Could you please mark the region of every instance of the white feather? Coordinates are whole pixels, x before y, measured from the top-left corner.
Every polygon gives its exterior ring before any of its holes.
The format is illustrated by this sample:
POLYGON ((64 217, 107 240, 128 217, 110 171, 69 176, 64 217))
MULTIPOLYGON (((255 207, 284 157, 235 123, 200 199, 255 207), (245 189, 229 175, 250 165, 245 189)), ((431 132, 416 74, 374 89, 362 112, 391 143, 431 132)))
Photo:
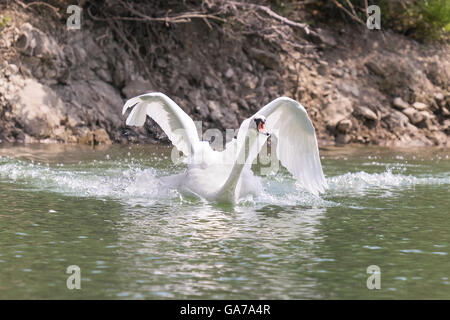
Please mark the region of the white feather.
POLYGON ((271 102, 251 117, 245 120, 241 125, 236 139, 227 144, 227 149, 221 152, 213 151, 207 142, 199 140, 195 125, 190 117, 172 100, 162 93, 149 93, 131 99, 126 102, 123 109, 124 114, 129 107, 134 107, 126 121, 126 125, 142 126, 148 116, 155 120, 167 135, 175 147, 186 155, 190 156, 191 162, 186 173, 176 179, 180 181, 179 188, 190 194, 194 194, 209 200, 232 202, 248 188, 246 182, 253 183, 249 176, 250 166, 262 148, 267 139, 266 135, 259 133, 251 127, 252 121, 256 116, 265 116, 267 131, 276 136, 278 143, 276 149, 277 156, 280 161, 304 188, 315 194, 322 193, 327 186, 322 170, 317 142, 314 128, 303 106, 290 98, 282 97, 271 102), (249 150, 245 152, 247 140, 250 140, 249 150), (242 178, 251 180, 243 182, 242 178))
POLYGON ((286 97, 280 97, 271 102, 256 113, 265 116, 267 120, 266 124, 268 132, 276 136, 278 140, 277 149, 276 147, 277 156, 281 163, 298 181, 302 186, 312 193, 317 194, 324 191, 327 185, 322 169, 314 126, 309 118, 305 109, 301 104, 294 100, 286 97))
POLYGON ((171 99, 162 93, 147 93, 131 99, 126 102, 123 108, 122 115, 129 108, 134 106, 125 123, 130 126, 143 126, 148 116, 154 120, 162 129, 176 148, 181 151, 187 156, 191 155, 193 150, 198 146, 199 140, 197 131, 194 123, 190 117, 171 99))

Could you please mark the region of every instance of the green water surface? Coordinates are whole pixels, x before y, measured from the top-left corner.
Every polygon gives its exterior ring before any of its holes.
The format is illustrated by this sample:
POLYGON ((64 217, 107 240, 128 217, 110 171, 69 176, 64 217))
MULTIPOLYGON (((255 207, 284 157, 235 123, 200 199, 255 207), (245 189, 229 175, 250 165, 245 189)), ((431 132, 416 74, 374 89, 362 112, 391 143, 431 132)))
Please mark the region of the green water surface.
POLYGON ((235 206, 216 205, 197 199, 186 198, 161 183, 160 176, 183 172, 183 165, 173 165, 169 157, 171 149, 167 147, 144 146, 97 148, 57 145, 0 146, 0 299, 172 299, 176 298, 209 299, 450 299, 450 149, 426 149, 398 151, 376 148, 334 148, 321 150, 322 162, 329 186, 326 193, 317 198, 300 189, 285 170, 260 178, 265 189, 258 197, 246 199, 235 206), (78 265, 81 271, 81 289, 68 290, 66 269, 71 265, 78 265), (381 289, 367 289, 367 266, 375 265, 380 268, 381 289))

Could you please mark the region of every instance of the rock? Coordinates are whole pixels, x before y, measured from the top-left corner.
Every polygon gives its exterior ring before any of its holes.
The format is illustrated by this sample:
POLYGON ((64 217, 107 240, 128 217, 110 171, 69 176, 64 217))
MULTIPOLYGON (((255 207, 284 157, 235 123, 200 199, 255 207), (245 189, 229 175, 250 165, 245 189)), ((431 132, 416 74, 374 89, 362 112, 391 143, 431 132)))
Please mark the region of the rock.
POLYGON ((436 145, 448 145, 449 138, 445 133, 440 131, 436 131, 435 133, 434 131, 430 137, 436 145))
POLYGON ((328 62, 320 60, 319 63, 318 69, 317 69, 319 74, 322 76, 326 76, 329 72, 328 62))
POLYGON ((420 111, 428 109, 428 106, 426 104, 419 102, 415 102, 413 105, 413 106, 415 109, 420 111))
POLYGON ((435 117, 432 113, 426 110, 423 110, 419 112, 421 113, 419 114, 423 115, 424 119, 434 119, 435 117))
MULTIPOLYGON (((427 137, 433 141, 443 141, 442 135, 433 140, 430 136, 437 130, 450 135, 450 126, 443 127, 444 121, 450 117, 449 62, 445 51, 434 58, 418 53, 416 44, 406 39, 401 45, 400 51, 388 50, 389 44, 374 40, 372 48, 363 46, 358 53, 349 27, 345 37, 337 37, 338 33, 327 27, 330 32, 314 28, 311 33, 315 36, 317 45, 304 41, 296 48, 289 48, 288 42, 296 43, 296 32, 287 26, 279 26, 286 39, 280 43, 282 50, 277 50, 272 44, 259 37, 245 37, 236 41, 226 38, 222 43, 218 28, 211 29, 208 37, 194 24, 185 24, 166 30, 170 41, 164 42, 156 36, 142 52, 146 61, 151 61, 146 71, 126 45, 110 32, 108 25, 102 22, 94 24, 86 20, 83 29, 77 32, 61 33, 66 28, 54 20, 41 31, 29 24, 25 24, 15 32, 8 28, 1 32, 0 46, 16 44, 17 55, 0 56, 0 139, 4 141, 60 141, 71 142, 81 138, 85 143, 96 144, 128 140, 136 142, 165 139, 158 126, 149 119, 142 128, 127 127, 121 111, 125 99, 151 91, 162 91, 172 98, 192 117, 203 122, 206 128, 237 128, 242 120, 253 114, 265 103, 281 95, 291 96, 305 105, 317 131, 317 137, 321 143, 385 143, 400 140, 407 136, 413 141, 420 141, 420 137, 427 137), (227 60, 219 54, 222 45, 227 45, 227 60), (371 50, 372 56, 362 63, 358 56, 362 56, 371 50), (27 78, 38 79, 40 86, 24 82, 27 78), (186 34, 197 35, 198 41, 192 42, 186 34), (333 56, 324 47, 335 45, 333 56), (419 104, 408 105, 415 101, 423 102, 425 107, 419 104), (352 108, 356 100, 361 107, 352 108), (410 49, 412 54, 402 55, 410 49), (13 62, 21 69, 9 64, 13 62), (99 127, 105 131, 96 132, 99 127)), ((31 21, 36 27, 45 24, 44 19, 28 10, 16 21, 31 21)))
POLYGON ((40 141, 38 140, 37 139, 26 134, 25 133, 24 141, 22 141, 26 144, 37 143, 40 141))
POLYGON ((133 80, 128 81, 124 88, 122 89, 122 93, 126 96, 127 100, 138 95, 153 91, 153 84, 150 82, 141 78, 138 79, 133 81, 133 80))
POLYGON ((218 87, 217 82, 210 77, 209 76, 205 76, 204 79, 204 83, 207 88, 215 88, 217 89, 218 87))
POLYGON ((167 64, 168 65, 166 61, 164 59, 160 58, 159 58, 157 59, 156 60, 156 66, 162 69, 163 69, 167 68, 167 64))
POLYGON ((275 70, 280 68, 280 60, 279 56, 276 55, 267 51, 258 49, 256 48, 252 48, 248 51, 253 58, 266 67, 270 69, 275 69, 275 70))
POLYGON ((436 125, 434 123, 435 116, 431 113, 427 111, 424 110, 419 112, 421 116, 422 116, 424 120, 422 124, 425 127, 433 131, 437 130, 438 129, 436 125))
POLYGON ((344 119, 340 121, 339 122, 337 125, 337 129, 342 133, 348 133, 352 127, 352 122, 348 119, 344 119))
POLYGON ((376 114, 370 109, 369 108, 364 106, 360 106, 355 110, 357 114, 358 114, 365 118, 366 119, 374 121, 378 120, 378 118, 376 114))
POLYGON ((359 90, 357 86, 347 82, 342 82, 340 86, 341 90, 345 92, 350 93, 355 97, 359 97, 359 90))
POLYGON ((334 67, 331 71, 331 74, 334 76, 339 77, 343 77, 344 73, 341 69, 335 68, 334 67))
POLYGON ((5 75, 9 76, 14 75, 18 73, 19 69, 17 66, 18 65, 13 64, 9 64, 6 68, 5 73, 5 75))
POLYGON ((78 139, 75 137, 70 129, 62 127, 60 127, 56 130, 55 131, 55 136, 57 141, 68 143, 74 143, 78 142, 78 139))
MULTIPOLYGON (((445 107, 445 96, 441 93, 436 93, 434 96, 435 102, 437 105, 437 106, 442 108, 445 107)), ((438 110, 432 110, 435 112, 438 110)))
POLYGON ((41 58, 60 59, 63 57, 63 53, 57 42, 51 37, 47 35, 39 30, 34 28, 28 23, 24 23, 21 27, 20 33, 16 41, 15 45, 17 49, 21 52, 30 56, 35 56, 41 58))
POLYGON ((346 134, 338 134, 335 141, 336 141, 336 144, 346 144, 350 142, 351 140, 351 139, 350 135, 346 134))
POLYGON ((409 108, 410 106, 407 102, 403 101, 403 99, 399 97, 396 97, 393 102, 393 106, 398 109, 401 110, 403 110, 409 108))
POLYGON ((208 107, 210 111, 210 117, 215 121, 220 121, 223 119, 223 115, 220 109, 220 107, 216 101, 209 101, 208 103, 208 107))
POLYGON ((450 134, 450 119, 448 119, 444 121, 442 126, 443 130, 449 134, 450 134))
POLYGON ((88 55, 86 51, 83 47, 78 46, 74 46, 73 49, 73 50, 75 57, 76 61, 80 62, 88 60, 88 55))
POLYGON ((187 94, 190 102, 194 107, 195 105, 195 110, 201 115, 201 119, 207 119, 209 115, 209 111, 208 108, 204 102, 201 94, 201 90, 193 90, 187 94))
POLYGON ((327 46, 334 47, 337 45, 337 42, 333 35, 329 32, 325 30, 318 28, 317 28, 315 33, 311 33, 310 35, 311 41, 312 39, 315 43, 319 43, 327 46))
POLYGON ((246 110, 247 113, 250 109, 250 107, 245 99, 241 98, 238 102, 238 106, 242 109, 246 110))
POLYGON ((365 65, 369 71, 370 72, 375 75, 379 76, 384 77, 384 71, 376 62, 372 61, 367 61, 365 65))
POLYGON ((440 58, 440 57, 436 55, 431 58, 431 61, 427 63, 425 71, 428 78, 432 83, 442 88, 447 88, 450 84, 450 64, 445 57, 440 58))
POLYGON ((258 82, 258 78, 257 77, 247 73, 243 76, 242 80, 243 84, 250 89, 253 90, 256 88, 258 82))
POLYGON ((64 46, 63 51, 64 57, 67 62, 68 62, 69 66, 75 66, 77 62, 76 59, 74 51, 75 50, 71 47, 73 46, 64 46))
POLYGON ((231 79, 234 75, 234 71, 230 68, 226 71, 225 76, 227 79, 231 79))
POLYGON ((62 113, 63 107, 64 109, 63 103, 56 93, 51 89, 39 83, 35 80, 28 79, 25 84, 24 88, 16 92, 11 100, 13 106, 12 111, 13 116, 21 123, 24 129, 25 133, 38 138, 44 138, 50 136, 55 129, 59 127, 61 120, 65 118, 62 113))
POLYGON ((445 117, 449 117, 450 116, 450 112, 446 107, 442 107, 442 113, 445 117))
POLYGON ((444 95, 441 93, 436 93, 434 96, 435 100, 438 102, 442 101, 443 99, 444 101, 444 95))
POLYGON ((386 122, 391 130, 392 131, 396 129, 397 128, 402 128, 406 127, 409 122, 409 118, 404 114, 400 111, 394 110, 384 121, 386 122))
POLYGON ((101 128, 94 131, 89 132, 89 133, 81 138, 80 138, 79 142, 83 144, 93 145, 104 144, 108 145, 112 143, 105 129, 101 128))
POLYGON ((111 75, 108 70, 102 69, 98 69, 97 68, 96 73, 100 79, 106 82, 112 83, 112 79, 111 75))
POLYGON ((411 123, 415 124, 415 125, 423 121, 424 120, 424 116, 418 111, 414 108, 411 107, 404 109, 402 112, 410 119, 411 123))
POLYGON ((202 119, 206 119, 209 115, 209 111, 207 107, 202 101, 198 101, 195 108, 200 114, 202 118, 202 119))
POLYGON ((325 107, 322 111, 324 118, 327 119, 327 127, 334 130, 339 122, 344 119, 348 119, 353 111, 353 108, 351 100, 343 96, 338 96, 336 100, 331 100, 325 107))

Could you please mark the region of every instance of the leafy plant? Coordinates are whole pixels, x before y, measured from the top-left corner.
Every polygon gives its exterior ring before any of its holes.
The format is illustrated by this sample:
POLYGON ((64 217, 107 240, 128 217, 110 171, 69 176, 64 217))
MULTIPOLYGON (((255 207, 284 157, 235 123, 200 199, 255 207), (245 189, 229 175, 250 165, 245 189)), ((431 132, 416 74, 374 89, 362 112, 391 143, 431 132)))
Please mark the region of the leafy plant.
POLYGON ((10 20, 9 17, 2 15, 0 17, 0 31, 2 31, 8 24, 10 20))
POLYGON ((450 0, 430 0, 426 1, 418 1, 407 11, 406 15, 409 19, 409 22, 415 30, 414 29, 416 35, 421 38, 429 37, 433 39, 439 39, 445 37, 450 30, 450 0))
POLYGON ((318 0, 309 2, 323 15, 324 20, 328 21, 331 19, 342 19, 349 21, 365 22, 366 17, 365 10, 365 4, 369 5, 378 5, 381 10, 381 20, 382 28, 390 28, 398 32, 419 40, 433 40, 448 39, 450 36, 450 0, 369 0, 365 1, 357 0, 331 0, 329 1, 318 0))

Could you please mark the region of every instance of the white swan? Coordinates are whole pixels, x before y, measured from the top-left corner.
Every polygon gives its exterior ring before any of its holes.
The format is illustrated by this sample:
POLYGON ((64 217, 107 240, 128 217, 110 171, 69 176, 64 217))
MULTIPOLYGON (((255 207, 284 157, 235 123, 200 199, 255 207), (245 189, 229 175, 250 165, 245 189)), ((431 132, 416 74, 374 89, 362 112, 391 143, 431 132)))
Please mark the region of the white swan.
POLYGON ((221 152, 213 150, 207 141, 200 141, 194 122, 173 100, 161 93, 147 93, 128 100, 123 107, 123 114, 130 108, 134 106, 125 123, 130 126, 143 126, 147 116, 151 117, 162 129, 175 147, 188 157, 188 169, 184 173, 168 178, 173 185, 174 182, 181 191, 193 194, 210 201, 234 203, 238 199, 248 193, 257 192, 258 181, 253 175, 250 168, 253 161, 261 150, 269 135, 273 134, 277 139, 276 154, 281 163, 297 180, 304 188, 314 194, 324 191, 327 186, 323 173, 320 160, 315 130, 303 106, 294 100, 286 97, 280 97, 271 102, 258 111, 255 115, 243 121, 240 127, 236 138, 227 144, 225 150, 221 152))

